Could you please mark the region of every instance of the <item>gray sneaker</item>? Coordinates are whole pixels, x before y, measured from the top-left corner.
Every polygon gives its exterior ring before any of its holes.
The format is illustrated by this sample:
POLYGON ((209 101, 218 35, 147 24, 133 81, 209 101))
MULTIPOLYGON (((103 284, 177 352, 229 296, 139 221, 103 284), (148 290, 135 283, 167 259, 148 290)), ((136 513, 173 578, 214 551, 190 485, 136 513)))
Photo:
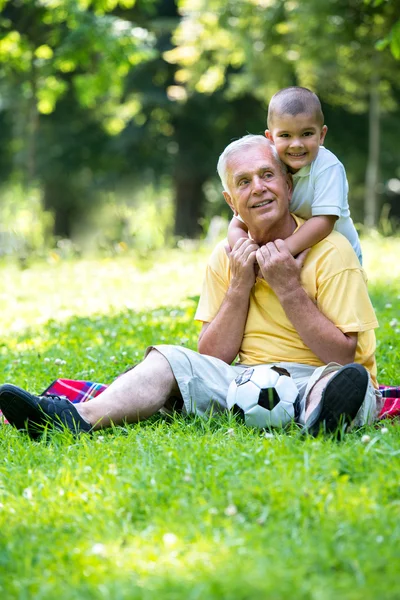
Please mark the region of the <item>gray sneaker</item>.
POLYGON ((34 439, 38 438, 49 425, 57 429, 62 430, 66 428, 75 434, 83 432, 87 433, 91 431, 92 427, 79 413, 74 405, 66 397, 53 395, 36 396, 18 387, 11 384, 5 384, 0 387, 0 408, 8 422, 20 430, 26 430, 29 435, 34 439))
POLYGON ((329 433, 335 431, 339 425, 352 423, 363 403, 369 382, 369 378, 367 370, 361 364, 353 363, 340 368, 329 381, 322 394, 321 401, 305 421, 305 430, 313 436, 317 436, 320 430, 329 433))

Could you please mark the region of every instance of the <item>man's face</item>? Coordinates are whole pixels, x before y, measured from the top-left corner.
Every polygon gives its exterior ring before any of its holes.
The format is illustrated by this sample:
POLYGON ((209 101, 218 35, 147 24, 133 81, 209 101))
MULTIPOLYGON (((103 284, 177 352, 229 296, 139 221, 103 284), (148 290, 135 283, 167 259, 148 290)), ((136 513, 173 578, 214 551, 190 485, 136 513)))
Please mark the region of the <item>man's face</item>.
POLYGON ((286 222, 289 216, 289 205, 292 187, 290 176, 285 176, 269 147, 259 144, 238 151, 230 157, 227 163, 227 176, 229 192, 224 192, 225 199, 235 213, 240 215, 254 237, 264 230, 269 230, 274 226, 286 222))
POLYGON ((320 145, 323 144, 327 130, 327 126, 321 126, 314 114, 302 113, 294 116, 287 114, 278 115, 274 116, 270 130, 266 130, 266 136, 274 143, 280 158, 289 168, 292 173, 296 172, 301 168, 308 165, 316 158, 320 145))

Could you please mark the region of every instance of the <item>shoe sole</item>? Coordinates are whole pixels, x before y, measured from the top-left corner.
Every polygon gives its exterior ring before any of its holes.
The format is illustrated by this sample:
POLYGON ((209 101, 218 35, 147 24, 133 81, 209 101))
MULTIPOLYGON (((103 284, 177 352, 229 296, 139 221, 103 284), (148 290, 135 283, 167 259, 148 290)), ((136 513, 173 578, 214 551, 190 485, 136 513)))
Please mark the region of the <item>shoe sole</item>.
POLYGON ((328 433, 334 432, 341 422, 349 424, 356 416, 364 400, 368 385, 369 379, 367 371, 360 365, 355 364, 342 367, 331 379, 328 383, 322 395, 321 401, 322 405, 321 411, 315 422, 307 429, 311 435, 316 436, 321 429, 328 433))
POLYGON ((49 422, 46 415, 32 400, 31 395, 20 388, 11 384, 3 384, 0 389, 0 408, 7 421, 19 430, 27 431, 31 437, 36 438, 42 434, 44 428, 49 422))

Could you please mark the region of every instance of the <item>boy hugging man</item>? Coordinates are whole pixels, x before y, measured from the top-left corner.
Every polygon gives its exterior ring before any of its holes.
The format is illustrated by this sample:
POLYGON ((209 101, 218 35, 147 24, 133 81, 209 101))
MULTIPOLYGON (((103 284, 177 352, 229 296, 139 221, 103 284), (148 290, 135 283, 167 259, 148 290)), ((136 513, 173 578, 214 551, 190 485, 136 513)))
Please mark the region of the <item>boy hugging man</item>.
MULTIPOLYGON (((335 229, 344 235, 350 242, 361 264, 362 256, 358 235, 350 215, 348 200, 348 185, 344 167, 334 154, 322 146, 327 132, 320 101, 314 92, 302 87, 288 87, 277 92, 272 98, 269 104, 266 135, 274 144, 279 157, 292 175, 294 188, 290 205, 291 212, 306 220, 303 226, 297 229, 285 242, 293 257, 327 237, 335 229)), ((248 236, 247 226, 236 212, 228 228, 228 239, 231 249, 240 238, 248 236)), ((240 185, 248 185, 245 180, 240 185)))

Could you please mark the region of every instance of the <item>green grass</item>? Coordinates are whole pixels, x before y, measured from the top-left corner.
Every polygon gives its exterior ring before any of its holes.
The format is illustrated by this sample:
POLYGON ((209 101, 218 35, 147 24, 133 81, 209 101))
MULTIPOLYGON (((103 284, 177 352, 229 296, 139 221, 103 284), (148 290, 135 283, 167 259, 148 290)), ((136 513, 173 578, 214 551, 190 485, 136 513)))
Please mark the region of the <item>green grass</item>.
MULTIPOLYGON (((157 415, 147 422, 74 439, 67 433, 56 433, 36 443, 8 426, 0 427, 0 597, 7 599, 194 599, 372 599, 398 599, 398 552, 400 536, 400 487, 399 483, 400 427, 394 423, 349 434, 341 444, 330 438, 302 438, 297 430, 268 436, 245 427, 227 415, 206 421, 193 417, 170 419, 157 415), (361 436, 371 436, 366 444, 361 436)), ((162 261, 137 262, 130 256, 113 260, 47 263, 21 271, 12 265, 1 266, 0 359, 1 378, 38 392, 60 375, 108 382, 142 355, 144 348, 156 340, 196 347, 199 326, 192 321, 208 251, 164 253, 162 261)), ((400 283, 400 239, 370 238, 362 242, 372 298, 382 327, 377 332, 380 382, 399 383, 400 283)))

